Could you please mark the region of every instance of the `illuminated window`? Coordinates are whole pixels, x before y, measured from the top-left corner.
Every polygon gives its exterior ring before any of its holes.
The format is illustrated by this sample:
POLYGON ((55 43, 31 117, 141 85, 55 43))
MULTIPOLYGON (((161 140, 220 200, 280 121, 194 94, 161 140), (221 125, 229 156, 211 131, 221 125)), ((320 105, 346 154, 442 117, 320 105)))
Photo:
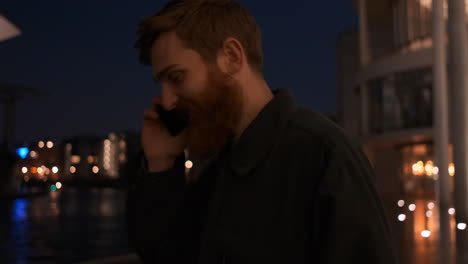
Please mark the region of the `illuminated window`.
MULTIPOLYGON (((427 128, 432 126, 433 95, 432 90, 432 69, 428 67, 421 69, 397 73, 370 81, 367 84, 369 88, 369 124, 372 133, 380 133, 394 131, 403 129, 422 128, 427 128)), ((419 151, 424 152, 424 145, 415 147, 414 151, 419 151)))
POLYGON ((77 155, 72 155, 70 159, 71 163, 76 164, 80 163, 81 159, 81 157, 77 155))
POLYGON ((119 156, 119 160, 121 163, 126 161, 126 155, 123 153, 122 152, 119 156))
POLYGON ((126 145, 126 142, 124 140, 120 140, 119 145, 119 146, 121 149, 125 149, 126 145))

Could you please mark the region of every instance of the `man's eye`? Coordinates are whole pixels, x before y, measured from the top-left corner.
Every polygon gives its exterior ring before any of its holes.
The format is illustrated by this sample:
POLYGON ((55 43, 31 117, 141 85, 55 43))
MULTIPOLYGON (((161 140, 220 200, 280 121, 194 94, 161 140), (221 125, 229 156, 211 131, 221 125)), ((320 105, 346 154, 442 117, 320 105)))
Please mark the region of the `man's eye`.
POLYGON ((179 73, 172 74, 170 78, 171 81, 177 83, 181 82, 182 81, 184 76, 183 73, 177 72, 179 73))

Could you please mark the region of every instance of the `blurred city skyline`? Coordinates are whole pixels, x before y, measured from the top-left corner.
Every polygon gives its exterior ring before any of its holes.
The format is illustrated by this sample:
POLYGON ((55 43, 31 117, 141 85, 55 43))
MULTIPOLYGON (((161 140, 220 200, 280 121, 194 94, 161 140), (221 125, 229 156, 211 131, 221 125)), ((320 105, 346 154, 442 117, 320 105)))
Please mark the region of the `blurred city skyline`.
MULTIPOLYGON (((21 100, 17 106, 16 143, 51 139, 58 140, 77 135, 105 135, 114 131, 140 130, 143 109, 148 106, 151 96, 157 95, 159 90, 152 81, 148 67, 140 66, 134 46, 136 25, 144 17, 160 9, 166 1, 141 1, 137 3, 120 1, 82 1, 73 3, 56 1, 40 2, 27 2, 8 0, 1 3, 0 12, 22 29, 22 36, 0 43, 0 81, 28 86, 50 94, 47 98, 21 100)), ((336 113, 336 40, 340 32, 356 26, 357 17, 352 7, 352 1, 322 1, 318 2, 296 1, 286 6, 280 2, 254 2, 245 0, 240 2, 253 13, 262 29, 265 63, 265 76, 272 89, 288 87, 301 104, 322 112, 336 113)))

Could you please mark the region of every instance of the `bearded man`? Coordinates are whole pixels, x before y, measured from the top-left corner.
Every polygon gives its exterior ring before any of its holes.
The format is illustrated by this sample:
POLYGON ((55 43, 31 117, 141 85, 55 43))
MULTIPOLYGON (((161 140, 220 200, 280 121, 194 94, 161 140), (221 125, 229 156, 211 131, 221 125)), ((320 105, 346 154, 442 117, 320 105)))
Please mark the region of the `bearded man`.
POLYGON ((151 65, 155 81, 161 84, 162 94, 152 99, 152 105, 145 111, 142 138, 144 167, 136 176, 137 180, 129 193, 128 207, 130 240, 143 263, 243 263, 341 263, 394 264, 396 260, 391 235, 380 197, 376 190, 372 168, 362 151, 337 125, 320 114, 297 105, 289 89, 271 90, 263 76, 262 67, 263 62, 260 30, 253 16, 234 0, 179 0, 169 2, 161 11, 141 22, 137 44, 142 63, 151 65), (171 136, 156 106, 184 117, 187 126, 180 134, 171 136), (187 154, 195 164, 191 172, 186 173, 187 154))

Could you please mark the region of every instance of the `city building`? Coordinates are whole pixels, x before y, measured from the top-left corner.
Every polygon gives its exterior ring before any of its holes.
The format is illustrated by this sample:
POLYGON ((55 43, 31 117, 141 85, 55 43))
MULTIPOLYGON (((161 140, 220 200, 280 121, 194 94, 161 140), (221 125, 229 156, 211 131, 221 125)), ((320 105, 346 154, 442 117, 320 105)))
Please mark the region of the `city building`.
POLYGON ((59 144, 52 140, 43 140, 33 143, 23 148, 26 149, 24 157, 17 162, 15 174, 17 180, 15 181, 17 184, 22 182, 34 185, 40 182, 56 182, 62 179, 64 175, 63 166, 63 155, 59 144))
POLYGON ((404 263, 450 263, 449 256, 454 256, 456 240, 456 258, 465 263, 468 259, 465 249, 467 213, 467 188, 466 135, 467 113, 466 102, 468 94, 467 78, 466 5, 465 0, 354 0, 354 6, 359 19, 359 28, 342 33, 337 41, 338 105, 338 121, 350 135, 360 142, 376 173, 376 182, 385 202, 401 250, 406 256, 404 263))
POLYGON ((64 159, 65 181, 84 181, 88 182, 122 180, 125 176, 125 170, 128 160, 138 152, 141 148, 138 134, 130 132, 122 133, 111 133, 106 137, 76 137, 66 140, 64 144, 64 159))
MULTIPOLYGON (((364 23, 364 34, 354 31, 345 32, 338 38, 337 49, 338 57, 339 121, 348 133, 361 142, 363 148, 374 166, 377 176, 377 182, 386 199, 397 200, 403 196, 425 197, 435 199, 435 182, 438 169, 434 165, 433 128, 433 86, 432 15, 432 0, 380 0, 378 1, 366 1, 367 7, 364 15, 359 13, 361 24, 364 23)), ((448 169, 453 177, 453 164, 448 169)), ((454 159, 451 154, 449 159, 452 164, 454 159)), ((358 1, 354 1, 358 10, 358 1)))
POLYGON ((129 160, 136 156, 141 149, 140 138, 137 133, 127 132, 123 133, 110 133, 107 137, 87 136, 77 136, 60 142, 56 142, 51 140, 42 140, 31 144, 25 147, 27 153, 24 158, 17 162, 15 173, 17 186, 26 185, 32 186, 42 182, 54 184, 57 182, 69 184, 96 184, 114 182, 126 183, 126 170, 129 160))
POLYGON ((77 136, 64 141, 64 181, 72 182, 73 181, 87 181, 100 180, 104 177, 104 171, 100 165, 102 160, 103 140, 103 137, 83 136, 77 136))

